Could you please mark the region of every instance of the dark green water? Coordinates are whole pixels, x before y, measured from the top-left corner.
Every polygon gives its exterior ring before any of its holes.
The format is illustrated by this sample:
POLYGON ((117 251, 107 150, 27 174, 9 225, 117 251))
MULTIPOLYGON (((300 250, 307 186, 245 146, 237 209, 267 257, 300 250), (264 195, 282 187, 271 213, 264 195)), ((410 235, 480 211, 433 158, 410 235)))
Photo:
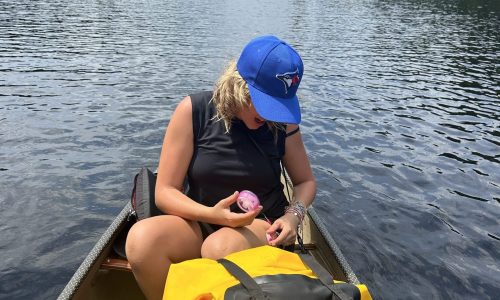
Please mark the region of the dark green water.
POLYGON ((375 299, 494 299, 500 295, 500 103, 500 1, 393 1, 198 1, 0 1, 0 245, 0 299, 55 299, 90 249, 128 199, 134 173, 143 165, 154 166, 159 156, 165 126, 177 102, 190 92, 211 88, 226 61, 237 56, 245 43, 256 35, 273 33, 292 43, 304 58, 305 74, 301 89, 303 116, 302 132, 320 188, 314 205, 360 279, 369 286, 375 299))

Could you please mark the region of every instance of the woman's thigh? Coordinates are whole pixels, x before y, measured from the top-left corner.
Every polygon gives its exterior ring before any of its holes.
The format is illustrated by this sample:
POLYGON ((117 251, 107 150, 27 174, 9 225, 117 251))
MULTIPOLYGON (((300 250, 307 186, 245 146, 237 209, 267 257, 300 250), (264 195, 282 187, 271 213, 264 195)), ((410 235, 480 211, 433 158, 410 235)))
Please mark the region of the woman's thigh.
POLYGON ((236 228, 224 227, 209 235, 205 240, 201 248, 201 256, 206 258, 217 259, 225 256, 231 253, 255 247, 262 246, 267 244, 266 231, 270 226, 269 222, 259 219, 255 219, 250 225, 243 227, 236 228))
POLYGON ((148 256, 153 257, 157 256, 165 257, 174 263, 189 259, 200 257, 201 246, 203 240, 201 231, 198 223, 175 216, 169 215, 162 215, 149 218, 140 221, 133 225, 128 234, 126 248, 127 256, 136 257, 141 260, 148 256))

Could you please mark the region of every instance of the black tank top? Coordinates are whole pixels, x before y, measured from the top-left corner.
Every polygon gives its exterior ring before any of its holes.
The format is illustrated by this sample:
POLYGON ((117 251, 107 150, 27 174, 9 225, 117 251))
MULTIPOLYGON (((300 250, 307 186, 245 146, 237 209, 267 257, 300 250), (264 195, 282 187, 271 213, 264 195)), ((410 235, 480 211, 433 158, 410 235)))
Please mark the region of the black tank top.
MULTIPOLYGON (((266 124, 255 130, 248 129, 242 121, 238 119, 233 120, 229 134, 225 132, 224 122, 214 120, 215 108, 211 100, 212 92, 203 92, 191 95, 194 142, 194 153, 188 171, 188 181, 189 185, 187 195, 194 200, 208 206, 213 206, 222 199, 231 195, 234 191, 249 190, 253 192, 258 196, 263 207, 263 212, 268 218, 276 219, 282 216, 287 202, 280 179, 280 160, 284 154, 286 131, 277 129, 276 137, 266 124)), ((231 211, 241 212, 237 206, 233 205, 231 211)))

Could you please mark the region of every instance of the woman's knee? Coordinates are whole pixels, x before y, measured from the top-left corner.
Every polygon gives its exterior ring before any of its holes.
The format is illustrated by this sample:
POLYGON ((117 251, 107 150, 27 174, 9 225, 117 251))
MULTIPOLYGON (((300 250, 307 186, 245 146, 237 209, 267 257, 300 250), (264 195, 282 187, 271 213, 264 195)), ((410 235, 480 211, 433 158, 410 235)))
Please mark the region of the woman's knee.
POLYGON ((223 257, 235 251, 231 251, 234 247, 226 240, 222 238, 207 238, 203 243, 201 249, 201 256, 204 258, 214 259, 215 260, 223 257))
POLYGON ((151 226, 150 222, 141 221, 134 224, 129 231, 127 235, 126 243, 126 247, 125 247, 127 258, 131 265, 135 265, 135 261, 140 261, 151 252, 151 247, 154 243, 152 233, 151 226))
POLYGON ((128 234, 126 244, 126 251, 127 257, 132 267, 136 264, 163 257, 174 261, 184 259, 184 256, 189 257, 199 255, 201 244, 201 232, 198 225, 175 216, 161 216, 143 220, 133 225, 128 234), (188 246, 190 250, 186 250, 188 246))
POLYGON ((226 256, 234 252, 240 251, 248 248, 251 246, 245 238, 239 233, 231 229, 227 228, 223 228, 207 237, 203 243, 201 249, 201 255, 203 258, 218 259, 226 256))
POLYGON ((254 247, 261 246, 267 244, 265 236, 265 230, 270 226, 267 222, 260 220, 256 220, 249 226, 237 229, 224 227, 213 233, 206 238, 202 245, 201 252, 201 256, 205 258, 218 259, 232 253, 254 247))

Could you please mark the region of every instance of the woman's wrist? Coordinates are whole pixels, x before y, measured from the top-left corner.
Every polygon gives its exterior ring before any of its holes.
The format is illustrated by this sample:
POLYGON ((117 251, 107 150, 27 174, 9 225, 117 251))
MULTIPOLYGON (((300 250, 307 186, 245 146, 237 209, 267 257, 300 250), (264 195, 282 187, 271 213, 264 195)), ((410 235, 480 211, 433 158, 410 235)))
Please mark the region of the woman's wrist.
POLYGON ((300 224, 302 223, 305 217, 306 211, 306 209, 302 202, 295 200, 289 207, 288 205, 285 209, 285 214, 290 214, 296 216, 298 219, 300 224))

